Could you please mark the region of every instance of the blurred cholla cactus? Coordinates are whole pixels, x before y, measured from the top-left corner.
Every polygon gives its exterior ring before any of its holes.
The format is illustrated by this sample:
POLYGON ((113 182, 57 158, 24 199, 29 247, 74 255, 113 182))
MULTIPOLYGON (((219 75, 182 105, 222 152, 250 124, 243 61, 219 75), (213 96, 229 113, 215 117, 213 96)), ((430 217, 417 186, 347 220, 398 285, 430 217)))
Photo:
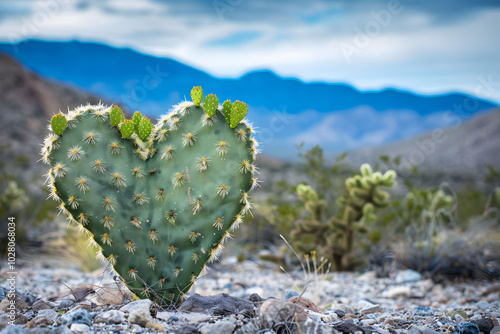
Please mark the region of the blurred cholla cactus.
POLYGON ((393 187, 397 174, 391 170, 382 175, 379 171, 374 173, 369 164, 363 164, 360 169, 361 173, 346 180, 347 195, 339 198, 336 203, 341 207, 340 217, 333 217, 324 222, 323 214, 326 204, 310 186, 304 185, 298 187, 299 198, 305 202, 306 208, 311 214, 309 220, 298 221, 292 235, 301 247, 313 242, 322 254, 327 255, 334 264, 337 270, 346 270, 354 268, 357 264, 352 254, 355 232, 364 233, 368 231, 368 224, 377 220, 375 209, 384 207, 389 204, 389 194, 380 187, 393 187))
POLYGON ((7 185, 0 195, 0 216, 15 214, 24 208, 28 203, 28 198, 24 190, 20 188, 16 181, 8 181, 7 185))

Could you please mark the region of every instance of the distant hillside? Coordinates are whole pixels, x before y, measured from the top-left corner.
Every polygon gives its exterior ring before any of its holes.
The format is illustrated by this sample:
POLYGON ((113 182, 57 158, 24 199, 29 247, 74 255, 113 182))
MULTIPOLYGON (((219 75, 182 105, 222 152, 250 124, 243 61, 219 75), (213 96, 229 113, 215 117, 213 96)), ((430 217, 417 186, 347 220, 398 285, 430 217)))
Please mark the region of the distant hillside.
POLYGON ((37 75, 27 71, 18 63, 6 55, 0 54, 0 122, 2 126, 0 133, 0 172, 14 175, 28 181, 36 180, 41 181, 41 171, 44 167, 39 161, 40 144, 48 131, 46 127, 52 115, 60 110, 64 111, 89 102, 94 104, 99 102, 99 98, 61 85, 45 81, 37 75))
POLYGON ((484 174, 486 170, 484 164, 490 164, 500 171, 500 108, 495 111, 469 119, 456 118, 456 123, 453 128, 445 129, 437 129, 414 138, 379 147, 362 149, 352 152, 348 155, 348 161, 354 165, 377 160, 380 155, 387 155, 391 157, 402 156, 402 164, 398 174, 408 175, 408 170, 413 166, 429 171, 444 171, 448 173, 463 172, 484 174))
POLYGON ((160 58, 142 54, 129 49, 119 49, 96 43, 26 41, 16 45, 0 44, 0 50, 11 54, 30 69, 49 79, 79 88, 112 101, 124 104, 131 110, 140 110, 152 116, 158 116, 188 96, 193 85, 201 85, 207 93, 216 93, 221 99, 242 100, 250 105, 250 118, 261 131, 257 136, 266 154, 293 160, 297 156, 289 154, 296 144, 305 141, 308 145, 321 144, 327 152, 334 153, 352 149, 383 144, 411 137, 444 125, 441 115, 472 99, 475 106, 473 112, 480 112, 496 106, 492 103, 455 93, 437 96, 426 96, 390 89, 374 92, 363 92, 343 83, 307 83, 291 78, 282 78, 269 71, 260 71, 249 73, 238 79, 221 79, 168 58, 160 58))

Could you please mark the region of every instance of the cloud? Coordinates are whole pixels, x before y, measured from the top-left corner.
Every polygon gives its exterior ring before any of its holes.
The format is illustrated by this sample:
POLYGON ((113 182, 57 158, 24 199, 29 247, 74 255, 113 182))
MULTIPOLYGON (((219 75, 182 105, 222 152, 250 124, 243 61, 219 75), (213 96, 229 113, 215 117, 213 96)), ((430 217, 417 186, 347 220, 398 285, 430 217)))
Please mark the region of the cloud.
POLYGON ((391 15, 387 24, 380 23, 376 16, 389 9, 390 0, 335 1, 311 0, 305 5, 303 0, 275 1, 260 0, 170 1, 95 0, 75 2, 64 0, 21 0, 0 5, 0 17, 0 39, 9 43, 29 38, 52 40, 78 40, 102 42, 119 47, 129 47, 145 53, 173 58, 221 77, 238 77, 251 70, 268 68, 283 76, 292 76, 307 81, 344 82, 364 90, 392 87, 423 93, 443 93, 457 90, 500 102, 500 86, 493 90, 477 89, 483 77, 493 76, 493 81, 500 82, 500 69, 497 64, 500 47, 496 37, 500 20, 500 1, 445 0, 436 2, 400 0, 399 4, 400 12, 391 15), (350 45, 358 50, 348 57, 342 50, 343 45, 350 45), (369 35, 367 41, 361 45, 362 35, 369 35))

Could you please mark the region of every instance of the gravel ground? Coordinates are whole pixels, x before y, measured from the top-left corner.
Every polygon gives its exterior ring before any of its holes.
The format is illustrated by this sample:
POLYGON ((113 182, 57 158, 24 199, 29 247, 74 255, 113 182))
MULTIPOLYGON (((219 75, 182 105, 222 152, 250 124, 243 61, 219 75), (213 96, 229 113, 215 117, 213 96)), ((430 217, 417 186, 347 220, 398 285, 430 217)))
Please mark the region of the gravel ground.
MULTIPOLYGON (((47 260, 27 263, 17 270, 16 288, 19 295, 16 300, 15 326, 9 325, 9 300, 4 298, 10 286, 7 280, 0 283, 0 333, 215 333, 219 334, 232 333, 417 333, 500 333, 500 282, 454 282, 436 283, 411 270, 398 271, 393 278, 376 278, 372 271, 363 274, 339 273, 315 276, 302 271, 283 273, 272 264, 258 260, 238 262, 236 257, 228 256, 208 269, 205 275, 199 278, 182 305, 176 309, 166 309, 147 300, 133 301, 129 292, 115 282, 111 273, 101 270, 91 273, 84 273, 77 269, 47 260)), ((2 278, 8 279, 6 264, 2 263, 0 274, 2 278)))

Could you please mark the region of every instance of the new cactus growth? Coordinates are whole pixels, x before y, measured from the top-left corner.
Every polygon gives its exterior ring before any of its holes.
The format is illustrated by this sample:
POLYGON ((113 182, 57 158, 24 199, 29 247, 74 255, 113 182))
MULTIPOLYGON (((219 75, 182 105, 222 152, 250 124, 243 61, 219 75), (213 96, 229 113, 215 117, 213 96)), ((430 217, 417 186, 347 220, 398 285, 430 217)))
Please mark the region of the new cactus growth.
MULTIPOLYGON (((252 137, 251 126, 241 121, 233 129, 227 123, 219 105, 214 109, 216 95, 208 95, 207 110, 190 102, 179 103, 169 115, 162 117, 154 127, 149 119, 136 112, 132 120, 123 119, 120 107, 90 106, 77 108, 66 115, 57 114, 51 122, 53 131, 45 140, 41 158, 51 166, 48 175, 48 186, 53 199, 60 202, 60 210, 67 213, 69 219, 89 235, 91 243, 99 245, 99 256, 108 262, 137 296, 174 304, 179 302, 183 294, 188 291, 206 264, 217 258, 224 241, 230 237, 230 232, 241 223, 241 217, 252 207, 247 192, 256 186, 254 161, 257 143, 252 137), (65 127, 63 118, 75 126, 65 127), (210 123, 204 121, 208 115, 210 123)), ((201 87, 192 95, 198 105, 201 87)))
POLYGON ((363 164, 360 169, 360 174, 345 180, 346 188, 348 195, 337 200, 337 204, 342 208, 340 218, 332 217, 325 222, 323 217, 326 205, 325 200, 320 200, 318 195, 309 185, 298 185, 297 190, 300 199, 305 203, 305 207, 310 213, 310 219, 298 221, 295 228, 292 232, 292 236, 297 237, 301 240, 313 240, 317 247, 332 260, 337 270, 353 269, 356 261, 352 258, 352 254, 355 232, 365 233, 370 228, 368 224, 376 221, 375 209, 384 207, 389 204, 389 194, 380 188, 393 186, 396 178, 396 173, 391 170, 382 175, 379 171, 374 173, 369 164, 363 164))

